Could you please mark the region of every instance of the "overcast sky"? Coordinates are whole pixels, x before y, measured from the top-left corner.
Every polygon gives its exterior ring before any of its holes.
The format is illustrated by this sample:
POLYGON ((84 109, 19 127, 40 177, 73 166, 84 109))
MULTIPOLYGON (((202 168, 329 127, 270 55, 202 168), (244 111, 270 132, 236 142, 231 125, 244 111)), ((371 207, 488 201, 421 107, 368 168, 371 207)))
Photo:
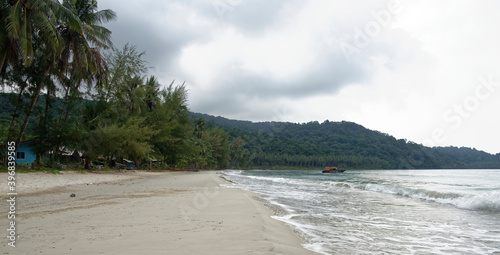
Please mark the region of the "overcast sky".
POLYGON ((117 14, 117 20, 106 25, 112 30, 114 44, 119 48, 128 42, 145 52, 151 75, 157 76, 163 85, 168 85, 174 78, 178 84, 185 81, 189 90, 189 110, 233 119, 257 121, 285 121, 302 123, 312 121, 353 121, 368 128, 429 146, 461 146, 472 147, 492 153, 500 153, 500 14, 500 1, 422 1, 242 0, 140 0, 99 0, 99 9, 113 9, 117 14))

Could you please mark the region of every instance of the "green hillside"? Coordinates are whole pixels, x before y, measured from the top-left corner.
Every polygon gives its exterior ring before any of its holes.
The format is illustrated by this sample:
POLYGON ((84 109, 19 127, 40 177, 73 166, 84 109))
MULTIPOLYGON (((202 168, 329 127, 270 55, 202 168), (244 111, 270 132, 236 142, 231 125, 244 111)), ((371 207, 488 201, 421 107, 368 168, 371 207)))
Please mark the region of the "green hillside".
MULTIPOLYGON (((221 147, 216 151, 223 151, 225 156, 218 156, 227 159, 214 164, 196 164, 198 168, 215 167, 266 169, 318 169, 328 166, 336 166, 349 169, 409 169, 500 168, 500 154, 493 155, 470 148, 444 147, 429 148, 403 139, 397 139, 387 134, 367 129, 353 122, 310 122, 301 124, 285 122, 255 122, 235 120, 198 113, 190 113, 192 123, 182 133, 188 134, 183 141, 176 139, 187 148, 200 146, 211 140, 201 143, 199 139, 191 137, 200 126, 200 120, 204 119, 204 130, 214 130, 227 137, 226 148, 221 147)), ((150 154, 157 157, 161 156, 169 166, 185 167, 195 164, 186 158, 186 163, 178 163, 175 157, 197 158, 200 150, 188 149, 179 156, 179 148, 173 145, 161 147, 157 136, 149 142, 153 150, 150 154)), ((0 117, 1 137, 5 138, 18 95, 1 93, 0 98, 0 117)), ((35 112, 27 133, 29 139, 49 139, 37 133, 38 121, 46 104, 45 96, 41 96, 35 108, 35 112)), ((78 99, 70 115, 76 117, 76 123, 87 125, 85 121, 89 106, 97 107, 100 102, 78 99)), ((52 98, 51 108, 59 109, 63 103, 60 98, 52 98)), ((26 117, 24 111, 18 110, 18 122, 26 117)), ((76 143, 69 138, 58 143, 70 145, 76 143)), ((28 102, 30 97, 26 96, 20 100, 28 102)), ((53 117, 57 118, 57 111, 52 111, 53 117)), ((99 115, 110 119, 104 112, 99 115)), ((209 155, 214 156, 215 149, 209 155)), ((218 145, 212 143, 211 148, 218 145)), ((165 127, 171 126, 165 122, 165 127)), ((168 137, 174 135, 169 133, 168 137)))
POLYGON ((261 122, 257 123, 234 120, 197 113, 191 114, 195 119, 203 117, 209 125, 217 125, 226 130, 233 141, 240 137, 245 146, 240 152, 245 160, 238 162, 243 166, 251 168, 321 168, 328 165, 352 169, 432 169, 455 168, 500 168, 500 154, 495 155, 469 148, 443 147, 430 148, 402 139, 397 139, 387 134, 367 129, 355 123, 343 121, 339 122, 326 121, 322 123, 314 122, 300 124, 283 122, 261 122))

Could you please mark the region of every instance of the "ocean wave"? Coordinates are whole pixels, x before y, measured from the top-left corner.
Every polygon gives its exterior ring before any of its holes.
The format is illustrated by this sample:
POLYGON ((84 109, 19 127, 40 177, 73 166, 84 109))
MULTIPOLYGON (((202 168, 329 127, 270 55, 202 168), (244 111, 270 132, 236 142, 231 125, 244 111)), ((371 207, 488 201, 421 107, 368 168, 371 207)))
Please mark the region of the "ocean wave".
MULTIPOLYGON (((432 190, 432 188, 413 188, 395 182, 375 183, 360 183, 359 180, 352 182, 343 180, 335 181, 328 180, 298 179, 293 179, 288 177, 247 175, 240 171, 228 171, 223 174, 229 180, 238 183, 240 187, 254 186, 255 191, 259 191, 259 186, 266 187, 264 190, 268 191, 269 185, 280 187, 289 187, 292 185, 300 189, 299 194, 292 194, 291 190, 287 189, 287 194, 291 196, 295 195, 298 197, 310 197, 301 193, 302 189, 309 190, 329 190, 330 188, 341 189, 362 190, 411 198, 451 205, 461 209, 485 211, 500 212, 500 190, 496 189, 487 189, 482 191, 471 189, 462 189, 463 192, 451 192, 432 190)), ((431 187, 440 183, 422 182, 420 186, 427 184, 431 187)), ((283 196, 283 189, 277 189, 272 192, 283 196)), ((465 187, 471 188, 469 184, 446 185, 449 186, 455 186, 462 185, 465 187)), ((316 193, 310 193, 312 197, 316 193)))
POLYGON ((480 210, 496 212, 500 212, 500 190, 496 190, 494 191, 486 192, 475 195, 472 195, 461 197, 452 201, 452 205, 453 204, 458 207, 463 209, 476 210, 480 210))
POLYGON ((306 180, 299 179, 295 179, 279 177, 261 176, 239 175, 240 178, 245 178, 250 180, 254 180, 267 182, 278 183, 288 185, 286 184, 306 185, 310 183, 310 181, 306 180))
POLYGON ((466 195, 449 192, 442 192, 424 189, 414 189, 405 187, 377 184, 365 184, 355 187, 360 189, 375 192, 390 194, 413 198, 436 202, 446 204, 450 204, 462 209, 475 210, 483 210, 487 211, 500 212, 500 191, 496 190, 483 192, 478 194, 468 194, 466 195))
POLYGON ((497 182, 498 178, 483 177, 472 180, 465 178, 457 180, 455 172, 444 172, 442 177, 430 179, 420 178, 419 173, 402 178, 391 172, 354 172, 342 175, 321 175, 308 172, 283 172, 227 171, 228 178, 235 182, 231 185, 260 194, 256 199, 261 200, 276 213, 272 218, 285 222, 290 226, 307 242, 303 246, 320 254, 340 254, 379 253, 402 254, 424 253, 455 254, 490 254, 500 251, 498 232, 498 217, 500 213, 500 192, 497 182), (461 211, 460 217, 455 217, 457 211, 461 211))
POLYGON ((359 187, 365 190, 378 192, 383 193, 394 194, 404 196, 406 197, 419 198, 427 200, 450 199, 459 198, 461 195, 454 193, 440 192, 431 190, 421 189, 414 189, 406 187, 396 186, 391 185, 371 184, 366 184, 359 187))

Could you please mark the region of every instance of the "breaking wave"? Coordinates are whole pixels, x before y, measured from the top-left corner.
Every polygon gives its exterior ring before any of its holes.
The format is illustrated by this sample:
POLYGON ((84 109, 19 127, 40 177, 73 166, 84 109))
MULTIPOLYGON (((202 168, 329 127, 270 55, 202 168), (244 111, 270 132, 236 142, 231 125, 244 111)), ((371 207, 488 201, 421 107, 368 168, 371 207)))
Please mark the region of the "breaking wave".
POLYGON ((389 185, 375 184, 366 184, 355 187, 357 188, 369 191, 390 194, 436 202, 446 204, 450 204, 462 209, 475 210, 483 210, 487 211, 500 212, 500 190, 495 190, 477 194, 461 194, 449 192, 442 192, 424 189, 416 189, 389 185))
POLYGON ((325 175, 318 171, 291 171, 225 171, 225 178, 233 182, 228 187, 238 187, 258 193, 262 199, 281 211, 272 218, 288 223, 306 242, 305 247, 321 254, 439 254, 495 254, 500 252, 500 238, 498 233, 500 218, 500 187, 497 181, 500 177, 500 170, 452 171, 440 170, 418 171, 351 171, 337 175, 325 175))
MULTIPOLYGON (((237 181, 242 181, 241 178, 245 179, 249 183, 257 182, 278 183, 285 185, 295 185, 303 187, 309 185, 328 186, 343 189, 349 189, 362 190, 374 192, 394 195, 452 205, 461 209, 500 212, 500 190, 496 189, 479 191, 474 189, 467 183, 460 192, 445 192, 422 188, 409 187, 409 185, 398 185, 398 183, 382 183, 372 180, 364 183, 356 182, 351 182, 348 180, 340 180, 336 181, 328 180, 319 180, 297 179, 279 176, 270 176, 242 175, 242 171, 232 171, 224 174, 230 179, 240 179, 237 181)), ((425 184, 432 186, 441 183, 426 183, 422 182, 417 184, 425 184)), ((452 186, 459 186, 462 184, 459 183, 452 186)))

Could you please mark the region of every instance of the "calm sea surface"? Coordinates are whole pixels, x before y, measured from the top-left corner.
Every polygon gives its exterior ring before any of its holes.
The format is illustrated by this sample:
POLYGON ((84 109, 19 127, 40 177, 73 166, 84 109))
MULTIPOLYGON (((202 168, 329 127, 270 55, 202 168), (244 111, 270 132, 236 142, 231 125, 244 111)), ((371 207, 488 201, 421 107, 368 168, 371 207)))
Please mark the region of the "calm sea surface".
POLYGON ((307 241, 306 248, 322 254, 500 254, 500 170, 378 170, 350 171, 334 174, 324 174, 319 171, 283 171, 225 171, 225 178, 235 183, 227 186, 245 189, 261 194, 263 198, 279 208, 281 213, 273 217, 287 223, 307 241))

